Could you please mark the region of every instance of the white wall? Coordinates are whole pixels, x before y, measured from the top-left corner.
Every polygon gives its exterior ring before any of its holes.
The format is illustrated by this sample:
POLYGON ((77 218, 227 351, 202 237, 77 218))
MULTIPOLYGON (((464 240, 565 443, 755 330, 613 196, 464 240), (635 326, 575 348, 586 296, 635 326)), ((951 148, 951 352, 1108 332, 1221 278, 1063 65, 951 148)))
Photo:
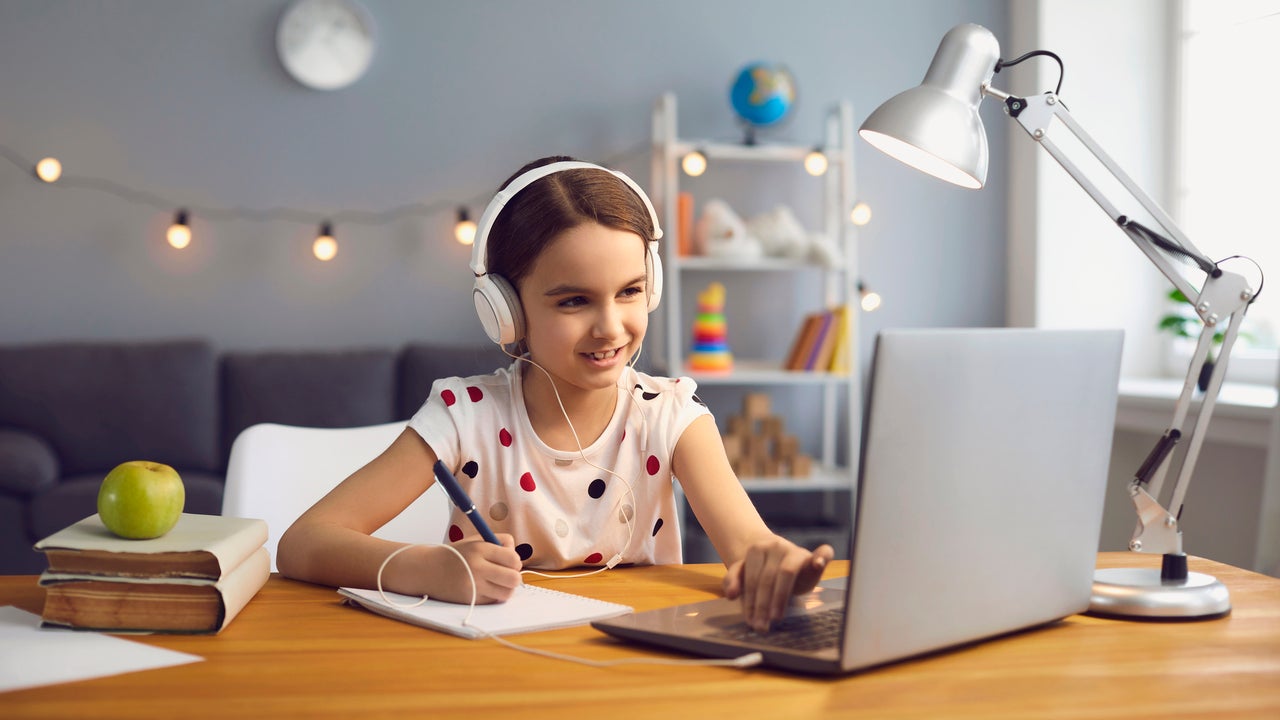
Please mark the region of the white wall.
MULTIPOLYGON (((1127 336, 1122 372, 1127 377, 1155 377, 1164 375, 1163 344, 1154 329, 1170 284, 1047 152, 1019 129, 1010 135, 1009 272, 1009 324, 1048 327, 1124 327, 1127 336)), ((1066 65, 1061 97, 1079 124, 1161 206, 1170 207, 1172 161, 1172 28, 1178 4, 1164 0, 1039 0, 1011 3, 1011 42, 1002 43, 1002 57, 1011 58, 1036 48, 1055 51, 1066 65)), ((1271 570, 1280 554, 1264 544, 1277 538, 1277 471, 1268 472, 1268 443, 1273 412, 1258 413, 1219 408, 1212 428, 1229 425, 1240 432, 1235 439, 1213 432, 1203 448, 1187 496, 1182 521, 1185 551, 1243 567, 1271 570)), ((1159 419, 1135 425, 1122 423, 1115 434, 1108 496, 1100 545, 1103 550, 1125 550, 1137 520, 1126 487, 1173 415, 1172 397, 1154 403, 1159 419)), ((1059 70, 1051 60, 1032 60, 996 75, 995 86, 1027 95, 1054 88, 1059 70)), ((1122 212, 1141 217, 1138 205, 1114 185, 1106 185, 1122 212)), ((1134 413, 1139 398, 1121 397, 1121 415, 1134 413)), ((1098 182, 1108 182, 1102 174, 1090 174, 1098 182)))

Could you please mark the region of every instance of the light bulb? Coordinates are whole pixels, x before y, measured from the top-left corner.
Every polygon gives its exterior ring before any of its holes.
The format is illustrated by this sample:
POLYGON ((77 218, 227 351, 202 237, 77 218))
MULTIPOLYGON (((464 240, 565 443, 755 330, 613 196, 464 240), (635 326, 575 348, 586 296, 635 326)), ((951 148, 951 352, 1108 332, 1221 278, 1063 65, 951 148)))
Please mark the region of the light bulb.
POLYGON ((313 253, 318 260, 325 261, 329 261, 335 257, 338 249, 336 240, 332 234, 332 227, 330 223, 326 222, 321 225, 319 234, 313 244, 313 253))
POLYGON ((188 213, 184 210, 178 210, 175 216, 174 222, 169 227, 166 234, 167 241, 174 249, 183 249, 189 246, 192 238, 192 234, 188 222, 188 213))
POLYGON ((54 183, 61 177, 62 171, 61 163, 55 158, 51 157, 47 157, 42 159, 36 164, 35 169, 36 175, 42 180, 47 183, 54 183))
POLYGON ((858 202, 852 209, 850 217, 852 224, 859 226, 865 226, 870 222, 872 215, 870 207, 864 202, 858 202))
POLYGON ((828 168, 828 160, 824 153, 819 149, 815 149, 807 154, 804 160, 804 166, 807 172, 813 176, 819 176, 825 173, 828 168))
POLYGON ((858 281, 856 288, 860 296, 860 307, 865 312, 871 312, 879 308, 883 302, 881 296, 877 293, 868 289, 862 281, 858 281))
POLYGON ((681 164, 682 168, 686 174, 692 177, 696 177, 701 175, 707 170, 707 160, 704 154, 697 149, 686 154, 682 159, 681 164))
POLYGON ((467 245, 474 244, 477 228, 476 222, 470 220, 468 210, 464 207, 458 208, 457 221, 455 227, 455 238, 460 244, 467 245))

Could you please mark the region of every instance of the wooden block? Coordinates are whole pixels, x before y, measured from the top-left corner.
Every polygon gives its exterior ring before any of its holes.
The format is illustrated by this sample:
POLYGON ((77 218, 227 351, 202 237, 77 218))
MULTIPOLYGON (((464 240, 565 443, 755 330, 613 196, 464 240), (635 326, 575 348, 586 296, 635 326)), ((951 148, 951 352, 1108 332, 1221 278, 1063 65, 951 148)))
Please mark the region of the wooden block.
POLYGON ((775 450, 775 455, 781 460, 790 462, 799 454, 799 438, 793 435, 784 435, 776 441, 775 450))
POLYGON ((744 398, 744 416, 749 420, 757 420, 769 416, 771 409, 771 399, 769 395, 764 393, 748 393, 744 398))
POLYGON ((783 433, 784 423, 782 418, 774 415, 771 415, 760 419, 759 424, 761 435, 773 439, 780 438, 783 433))
POLYGON ((781 464, 776 458, 766 457, 762 463, 762 468, 761 477, 774 478, 781 476, 781 464))
POLYGON ((728 423, 727 434, 733 436, 745 438, 751 434, 751 423, 743 416, 734 415, 730 417, 728 423))
POLYGON ((804 454, 800 454, 793 458, 789 467, 791 477, 808 477, 812 471, 812 461, 810 457, 804 454))

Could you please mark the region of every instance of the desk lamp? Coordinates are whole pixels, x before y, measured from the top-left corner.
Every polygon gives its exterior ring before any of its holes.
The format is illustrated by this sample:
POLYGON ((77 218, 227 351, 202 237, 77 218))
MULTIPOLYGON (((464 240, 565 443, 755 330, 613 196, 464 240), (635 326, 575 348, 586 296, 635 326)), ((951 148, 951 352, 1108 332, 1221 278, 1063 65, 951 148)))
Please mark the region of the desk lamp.
POLYGON ((1054 54, 1040 49, 1009 61, 999 59, 999 44, 989 29, 968 23, 951 29, 943 38, 921 84, 889 99, 873 112, 858 133, 873 146, 908 165, 955 184, 976 190, 984 186, 988 165, 987 139, 977 108, 986 95, 1003 102, 1005 111, 1072 177, 1165 276, 1190 302, 1203 325, 1181 394, 1175 404, 1173 422, 1138 469, 1128 487, 1139 520, 1129 545, 1130 551, 1163 554, 1162 569, 1128 568, 1096 570, 1090 610, 1101 615, 1144 618, 1211 618, 1230 612, 1228 589, 1212 576, 1187 571, 1179 521, 1185 494, 1244 314, 1256 294, 1242 276, 1225 271, 1195 248, 1167 214, 1135 184, 1077 123, 1055 92, 1021 98, 990 86, 995 72, 1039 54, 1061 62, 1054 54), (1154 229, 1131 218, 1076 164, 1053 138, 1063 133, 1075 138, 1122 189, 1153 219, 1154 229), (1193 394, 1216 332, 1223 332, 1220 352, 1190 434, 1183 433, 1193 394), (1158 501, 1175 445, 1185 437, 1186 448, 1167 507, 1158 501), (1173 261, 1188 263, 1205 276, 1199 290, 1175 268, 1173 261))

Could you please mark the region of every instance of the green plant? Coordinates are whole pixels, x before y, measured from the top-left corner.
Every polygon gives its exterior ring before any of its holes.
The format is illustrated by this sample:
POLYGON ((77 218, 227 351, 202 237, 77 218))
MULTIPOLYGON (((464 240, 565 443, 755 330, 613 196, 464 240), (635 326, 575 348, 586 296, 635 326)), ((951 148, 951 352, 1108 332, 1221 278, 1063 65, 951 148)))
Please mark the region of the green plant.
MULTIPOLYGON (((1179 303, 1181 307, 1187 309, 1182 313, 1170 313, 1163 316, 1158 323, 1159 330, 1169 332, 1177 337, 1195 340, 1199 337, 1202 327, 1202 322, 1190 306, 1190 301, 1181 291, 1175 288, 1167 293, 1167 299, 1179 303)), ((1224 340, 1224 331, 1220 330, 1214 333, 1212 340, 1212 348, 1218 348, 1224 340)), ((1206 360, 1210 363, 1214 362, 1214 354, 1211 350, 1206 360)), ((1250 335, 1245 332, 1241 332, 1238 338, 1249 339, 1250 335)))

